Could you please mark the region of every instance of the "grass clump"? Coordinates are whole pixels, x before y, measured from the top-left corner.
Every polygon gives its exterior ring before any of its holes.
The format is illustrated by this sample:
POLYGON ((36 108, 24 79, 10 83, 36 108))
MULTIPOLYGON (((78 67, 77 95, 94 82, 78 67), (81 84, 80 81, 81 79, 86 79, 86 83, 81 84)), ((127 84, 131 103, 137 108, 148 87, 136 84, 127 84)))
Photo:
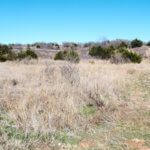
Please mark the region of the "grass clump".
POLYGON ((68 136, 67 134, 61 134, 63 135, 58 134, 54 134, 56 135, 53 135, 54 139, 59 141, 64 144, 67 144, 76 145, 80 142, 81 138, 79 137, 68 136))
POLYGON ((89 106, 85 106, 80 109, 81 114, 82 114, 87 117, 88 117, 95 114, 96 112, 95 108, 93 108, 95 107, 91 105, 89 106))

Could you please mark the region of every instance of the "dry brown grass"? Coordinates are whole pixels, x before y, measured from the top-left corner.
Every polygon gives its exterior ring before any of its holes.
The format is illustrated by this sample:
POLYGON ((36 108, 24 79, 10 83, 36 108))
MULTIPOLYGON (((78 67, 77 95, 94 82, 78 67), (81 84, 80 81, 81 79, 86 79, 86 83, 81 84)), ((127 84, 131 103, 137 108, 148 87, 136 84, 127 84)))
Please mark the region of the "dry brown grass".
POLYGON ((80 119, 80 116, 78 116, 78 107, 85 105, 91 102, 90 96, 95 100, 100 100, 104 101, 105 97, 111 98, 111 101, 116 100, 119 95, 120 91, 125 88, 125 77, 126 73, 124 69, 123 69, 118 66, 113 66, 106 63, 102 65, 101 62, 98 62, 94 65, 84 62, 78 65, 71 65, 67 63, 57 62, 49 62, 41 61, 36 64, 29 64, 9 63, 1 64, 1 95, 3 104, 7 110, 10 115, 14 117, 19 123, 23 125, 22 127, 29 131, 31 129, 37 132, 48 132, 51 130, 61 127, 61 128, 68 127, 74 128, 79 121, 75 119, 80 119))
POLYGON ((125 107, 128 105, 121 97, 126 90, 126 87, 132 82, 128 79, 143 72, 150 72, 150 68, 147 62, 140 64, 122 64, 118 65, 112 64, 106 61, 95 61, 91 63, 86 60, 76 65, 60 61, 56 62, 48 60, 40 60, 38 61, 30 61, 29 63, 19 62, 8 62, 0 64, 0 107, 2 112, 14 121, 17 128, 27 134, 33 133, 40 134, 44 134, 54 133, 59 131, 63 131, 76 133, 86 131, 90 132, 92 124, 99 124, 102 122, 107 122, 107 117, 111 120, 116 120, 116 117, 123 117, 121 109, 127 108, 128 111, 133 106, 131 103, 130 107, 125 107), (88 117, 84 117, 80 109, 85 106, 89 106, 93 105, 97 112, 98 113, 89 118, 88 117))

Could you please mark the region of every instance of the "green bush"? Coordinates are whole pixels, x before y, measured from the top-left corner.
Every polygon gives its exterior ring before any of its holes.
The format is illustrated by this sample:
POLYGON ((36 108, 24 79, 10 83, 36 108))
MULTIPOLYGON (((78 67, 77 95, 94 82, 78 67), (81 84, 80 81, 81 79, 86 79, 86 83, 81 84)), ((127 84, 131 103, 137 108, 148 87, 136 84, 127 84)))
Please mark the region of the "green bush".
POLYGON ((75 47, 77 47, 79 45, 75 43, 71 44, 75 47))
POLYGON ((134 63, 141 63, 142 59, 142 57, 136 53, 131 52, 129 51, 125 48, 122 47, 126 47, 125 43, 121 43, 120 45, 120 49, 119 47, 118 50, 115 51, 114 47, 112 46, 111 46, 107 48, 103 48, 100 46, 94 47, 93 46, 89 52, 89 55, 104 59, 110 59, 110 57, 112 61, 116 63, 117 61, 117 63, 122 62, 122 63, 126 62, 130 62, 130 61, 134 63))
POLYGON ((124 48, 119 48, 118 51, 119 54, 120 52, 125 59, 129 59, 131 62, 136 63, 141 63, 142 59, 142 57, 136 53, 131 52, 124 48))
POLYGON ((57 53, 56 54, 54 58, 54 60, 66 60, 71 62, 78 63, 80 61, 80 57, 79 57, 78 53, 73 50, 69 51, 60 51, 57 53))
POLYGON ((74 63, 79 63, 80 59, 79 55, 78 54, 78 53, 73 50, 72 50, 68 52, 67 55, 66 60, 74 63))
POLYGON ((22 51, 18 53, 17 58, 17 59, 21 60, 27 58, 27 57, 31 59, 37 59, 38 57, 36 53, 30 49, 30 48, 29 46, 25 52, 22 52, 22 51))
POLYGON ((17 59, 21 60, 26 58, 26 53, 21 51, 21 52, 18 53, 17 58, 17 59))
POLYGON ((7 61, 7 57, 3 55, 0 55, 0 62, 4 62, 7 61))
POLYGON ((111 47, 105 48, 104 49, 103 57, 101 58, 106 59, 107 59, 111 58, 112 54, 113 56, 115 52, 115 48, 113 46, 109 46, 111 47))
POLYGON ((65 58, 67 55, 67 51, 60 51, 57 53, 56 54, 54 58, 54 60, 65 60, 65 58))
POLYGON ((16 54, 11 51, 11 48, 6 45, 0 45, 0 62, 4 62, 8 60, 15 60, 16 58, 16 54))
POLYGON ((10 48, 6 45, 0 45, 0 54, 2 55, 9 54, 11 50, 11 48, 10 48))
POLYGON ((94 46, 94 48, 93 46, 89 52, 89 55, 97 57, 104 59, 108 59, 114 54, 115 50, 113 46, 111 46, 107 48, 103 48, 100 46, 95 47, 97 46, 94 46))
POLYGON ((128 48, 128 45, 123 41, 119 44, 118 48, 128 48))
POLYGON ((7 60, 11 61, 16 60, 17 56, 14 52, 10 51, 8 55, 7 56, 7 60))
POLYGON ((140 40, 136 39, 132 41, 131 44, 132 48, 141 47, 143 44, 144 43, 140 40))
POLYGON ((59 44, 56 43, 55 46, 59 48, 60 47, 59 44))
POLYGON ((103 48, 100 46, 97 47, 95 46, 91 48, 89 52, 89 55, 94 56, 95 56, 99 57, 101 53, 102 50, 103 52, 103 48))
POLYGON ((150 46, 150 40, 147 44, 147 46, 150 46))
POLYGON ((26 57, 31 57, 29 58, 37 59, 38 58, 37 54, 33 51, 29 49, 26 49, 28 50, 24 53, 26 53, 26 57))
POLYGON ((40 45, 37 45, 36 48, 40 48, 40 45))

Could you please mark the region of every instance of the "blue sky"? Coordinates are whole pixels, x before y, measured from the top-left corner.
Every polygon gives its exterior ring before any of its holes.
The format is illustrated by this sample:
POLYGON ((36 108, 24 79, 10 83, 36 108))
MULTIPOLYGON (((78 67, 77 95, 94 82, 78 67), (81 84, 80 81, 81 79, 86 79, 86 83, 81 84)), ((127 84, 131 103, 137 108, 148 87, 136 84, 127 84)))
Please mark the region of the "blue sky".
POLYGON ((138 38, 146 42, 150 40, 150 0, 0 0, 0 43, 28 43, 41 42, 57 42, 59 43, 67 41, 78 42, 100 41, 106 39, 110 40, 117 39, 130 39, 138 38))

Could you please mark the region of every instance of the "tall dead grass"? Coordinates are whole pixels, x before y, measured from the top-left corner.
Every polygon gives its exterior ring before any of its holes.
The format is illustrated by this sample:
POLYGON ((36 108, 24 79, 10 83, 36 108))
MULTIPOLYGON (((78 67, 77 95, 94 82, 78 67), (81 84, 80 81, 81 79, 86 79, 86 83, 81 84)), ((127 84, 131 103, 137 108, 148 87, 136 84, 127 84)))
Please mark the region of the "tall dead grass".
POLYGON ((80 131, 89 123, 89 119, 85 118, 80 111, 81 107, 89 105, 93 105, 96 109, 110 112, 111 113, 116 110, 117 110, 118 106, 122 103, 122 99, 120 97, 121 93, 125 90, 128 82, 128 76, 132 74, 142 70, 145 65, 143 64, 129 64, 119 65, 111 64, 106 61, 98 61, 98 60, 91 64, 87 60, 75 65, 64 62, 57 62, 46 60, 39 60, 38 62, 34 61, 29 63, 19 62, 8 62, 0 64, 0 106, 1 110, 9 116, 15 121, 19 128, 28 133, 32 132, 39 133, 44 133, 44 134, 57 131, 62 129, 67 131, 69 130, 80 131))

